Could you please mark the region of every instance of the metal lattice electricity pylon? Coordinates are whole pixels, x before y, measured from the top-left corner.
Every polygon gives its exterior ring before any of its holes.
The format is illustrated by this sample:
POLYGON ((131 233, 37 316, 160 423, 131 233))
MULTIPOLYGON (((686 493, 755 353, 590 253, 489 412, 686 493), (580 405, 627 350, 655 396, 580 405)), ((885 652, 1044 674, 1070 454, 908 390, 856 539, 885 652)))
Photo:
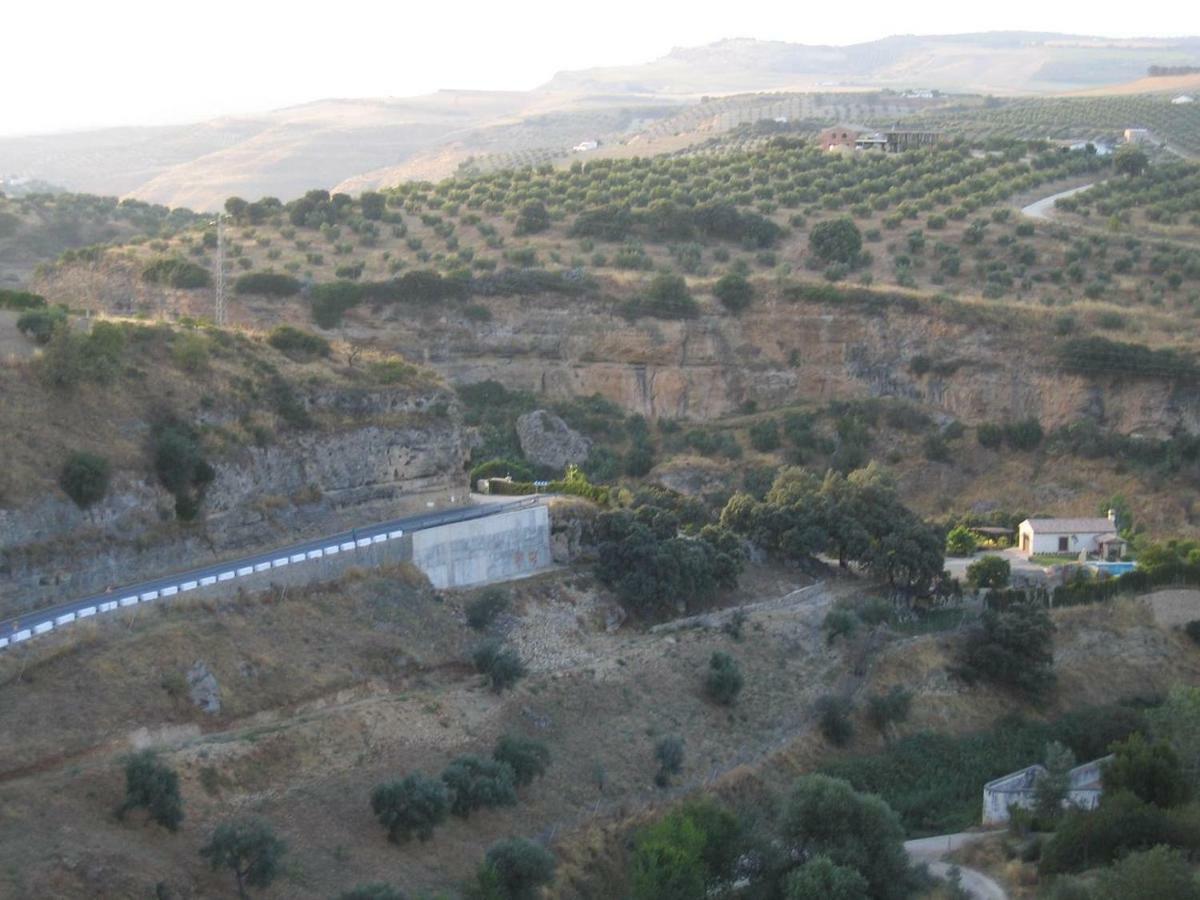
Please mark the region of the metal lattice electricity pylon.
POLYGON ((215 268, 215 290, 214 323, 219 327, 224 327, 226 318, 224 287, 224 254, 223 215, 219 213, 217 217, 217 242, 215 268))

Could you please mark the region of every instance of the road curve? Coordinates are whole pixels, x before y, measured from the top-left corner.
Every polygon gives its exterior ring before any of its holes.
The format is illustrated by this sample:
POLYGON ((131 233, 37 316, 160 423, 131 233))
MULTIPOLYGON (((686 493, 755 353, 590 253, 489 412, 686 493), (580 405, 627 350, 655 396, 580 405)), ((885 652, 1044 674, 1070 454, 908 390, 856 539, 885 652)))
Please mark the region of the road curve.
MULTIPOLYGON (((948 879, 954 864, 941 861, 942 857, 966 845, 987 837, 997 832, 966 832, 912 840, 904 843, 905 850, 913 864, 926 864, 931 875, 943 880, 948 879)), ((1007 900, 1007 893, 997 882, 980 871, 958 865, 961 886, 969 895, 977 900, 1007 900)))
POLYGON ((1022 208, 1021 213, 1032 218, 1046 220, 1052 219, 1050 212, 1058 199, 1068 197, 1088 189, 1094 186, 1094 182, 1053 194, 1038 200, 1022 208))
POLYGON ((370 545, 400 538, 415 531, 484 517, 540 502, 541 497, 533 496, 502 502, 491 502, 405 517, 349 530, 255 554, 128 585, 84 598, 27 612, 9 619, 0 619, 0 651, 74 622, 139 604, 166 598, 223 582, 344 552, 354 552, 370 545))

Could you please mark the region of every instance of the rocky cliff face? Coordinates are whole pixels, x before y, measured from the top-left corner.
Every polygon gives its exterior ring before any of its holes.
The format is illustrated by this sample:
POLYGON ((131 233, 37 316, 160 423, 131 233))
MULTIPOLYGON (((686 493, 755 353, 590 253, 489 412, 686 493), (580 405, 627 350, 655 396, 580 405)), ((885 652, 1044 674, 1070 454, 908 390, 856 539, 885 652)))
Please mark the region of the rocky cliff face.
MULTIPOLYGON (((1048 428, 1087 418, 1122 432, 1162 435, 1179 426, 1200 431, 1200 394, 1162 381, 1080 377, 1058 370, 1048 323, 1018 312, 985 307, 932 310, 821 305, 766 296, 739 317, 709 314, 690 321, 625 320, 610 305, 581 301, 491 300, 492 320, 482 324, 455 317, 418 320, 400 334, 386 334, 385 342, 411 358, 423 361, 454 384, 494 379, 507 387, 543 392, 552 398, 597 394, 650 418, 712 419, 738 411, 749 401, 764 410, 797 403, 870 396, 897 396, 914 400, 970 424, 1036 417, 1048 428), (915 375, 912 361, 921 356, 936 363, 931 370, 915 375)), ((377 326, 361 335, 381 339, 377 326)))
POLYGON ((185 566, 195 566, 324 533, 438 507, 461 504, 466 494, 467 435, 444 387, 424 392, 327 388, 307 399, 311 409, 332 407, 349 415, 342 427, 280 434, 269 447, 245 447, 212 460, 217 475, 206 494, 200 519, 190 525, 174 521, 172 496, 147 478, 119 474, 106 500, 85 512, 61 495, 47 495, 29 506, 0 510, 0 568, 0 610, 21 610, 150 577, 185 566))

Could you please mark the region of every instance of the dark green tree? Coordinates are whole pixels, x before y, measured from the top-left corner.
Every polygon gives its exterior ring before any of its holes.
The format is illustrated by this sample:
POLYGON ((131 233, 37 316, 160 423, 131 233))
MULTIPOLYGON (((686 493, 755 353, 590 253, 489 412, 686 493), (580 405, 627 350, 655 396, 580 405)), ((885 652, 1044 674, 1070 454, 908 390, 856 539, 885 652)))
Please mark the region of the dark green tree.
POLYGON ((103 500, 108 491, 111 473, 111 465, 105 457, 87 452, 75 452, 70 455, 64 464, 59 477, 59 484, 62 489, 81 509, 85 509, 103 500))
POLYGON ((1102 778, 1105 791, 1129 791, 1143 801, 1162 807, 1172 807, 1187 802, 1190 796, 1190 786, 1180 764, 1179 758, 1170 745, 1164 742, 1150 742, 1140 733, 1135 732, 1125 740, 1112 746, 1114 758, 1105 765, 1102 778))
POLYGON ((117 818, 123 818, 131 809, 145 808, 154 821, 171 831, 177 830, 184 816, 178 776, 175 772, 159 760, 152 750, 144 750, 127 758, 125 765, 126 792, 124 800, 117 810, 117 818))
POLYGON ((742 275, 731 271, 718 279, 713 288, 713 293, 726 309, 734 313, 738 313, 748 308, 754 298, 754 286, 742 275))
POLYGON ((1009 561, 999 556, 988 555, 968 565, 966 572, 967 583, 973 588, 992 589, 998 589, 1007 586, 1011 577, 1011 565, 1009 561))
POLYGON ((781 826, 782 838, 805 860, 824 855, 836 866, 856 871, 867 881, 870 897, 880 900, 902 900, 910 895, 913 882, 903 844, 905 834, 898 817, 884 801, 875 795, 857 793, 848 782, 820 775, 810 775, 797 781, 785 805, 781 826))
POLYGON ((1034 699, 1042 698, 1054 685, 1053 656, 1055 626, 1045 609, 1029 603, 1017 603, 1005 611, 985 610, 980 626, 968 634, 955 671, 967 681, 984 680, 993 682, 1034 699))
POLYGON ((682 738, 674 735, 664 737, 657 742, 654 749, 654 756, 659 766, 655 779, 656 783, 661 787, 665 787, 670 781, 670 776, 677 774, 682 770, 685 757, 685 746, 682 738))
POLYGON ((508 763, 466 754, 452 761, 442 773, 441 778, 449 791, 450 812, 467 819, 471 812, 481 808, 513 805, 517 802, 515 773, 508 763))
POLYGON ((207 842, 199 851, 201 856, 207 859, 212 869, 228 868, 234 874, 239 898, 245 900, 248 888, 266 888, 273 882, 278 873, 287 848, 286 843, 278 838, 269 823, 257 817, 224 822, 218 825, 207 842))
POLYGON ((1125 144, 1118 148, 1114 156, 1114 168, 1118 173, 1133 176, 1141 175, 1147 169, 1149 162, 1147 155, 1141 148, 1133 144, 1125 144))
POLYGON ((518 215, 514 231, 515 235, 524 235, 538 233, 547 230, 550 226, 550 217, 544 204, 539 201, 530 201, 522 206, 518 215))
POLYGON ((813 227, 809 236, 809 247, 822 262, 849 265, 855 264, 862 249, 862 235, 853 220, 847 217, 840 217, 821 222, 813 227))
POLYGON ((913 692, 900 685, 893 685, 887 693, 873 695, 868 700, 866 712, 867 719, 885 740, 891 736, 895 726, 907 720, 912 704, 913 692))
POLYGON ((557 863, 552 853, 541 845, 523 838, 512 838, 495 843, 488 851, 478 876, 475 896, 489 900, 533 900, 540 892, 542 888, 553 881, 557 863))
POLYGON ((854 868, 836 865, 828 856, 818 855, 810 858, 787 876, 785 884, 784 897, 788 900, 870 900, 871 896, 867 880, 854 868))
POLYGON ((445 820, 449 807, 449 790, 443 781, 414 773, 401 780, 388 782, 378 785, 371 794, 371 806, 375 815, 388 831, 389 840, 400 844, 410 839, 415 834, 423 842, 432 836, 435 827, 445 820))
POLYGON ((488 676, 494 690, 500 692, 516 683, 525 673, 525 667, 516 651, 497 640, 488 640, 478 646, 473 653, 472 659, 477 671, 488 676))
POLYGON ((708 669, 705 676, 704 687, 706 695, 715 702, 721 705, 732 705, 741 691, 744 683, 744 679, 737 661, 730 654, 717 650, 711 656, 708 669))
POLYGON ((550 764, 551 758, 550 752, 544 743, 531 739, 508 735, 504 735, 499 740, 493 754, 493 760, 510 766, 514 773, 514 779, 517 786, 529 785, 534 779, 543 776, 550 764))

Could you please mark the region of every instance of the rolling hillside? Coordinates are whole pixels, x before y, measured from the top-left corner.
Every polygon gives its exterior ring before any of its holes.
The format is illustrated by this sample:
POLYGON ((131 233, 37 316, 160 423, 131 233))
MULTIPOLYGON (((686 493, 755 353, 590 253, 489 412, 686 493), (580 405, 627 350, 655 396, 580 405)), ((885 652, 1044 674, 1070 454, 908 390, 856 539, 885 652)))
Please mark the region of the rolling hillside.
POLYGON ((472 157, 499 157, 507 166, 556 159, 581 140, 598 138, 606 145, 618 143, 676 112, 700 110, 702 96, 782 90, 831 94, 889 88, 1008 94, 1049 94, 1124 85, 1144 76, 1151 65, 1194 65, 1200 58, 1200 39, 1121 41, 1065 35, 1014 32, 943 36, 898 36, 842 48, 739 39, 677 50, 644 65, 562 72, 530 92, 445 91, 414 98, 329 99, 252 116, 227 117, 183 126, 111 129, 65 134, 0 139, 0 171, 59 184, 69 190, 132 197, 151 202, 211 212, 230 195, 292 199, 314 186, 352 190, 381 187, 409 178, 443 178, 472 157))

